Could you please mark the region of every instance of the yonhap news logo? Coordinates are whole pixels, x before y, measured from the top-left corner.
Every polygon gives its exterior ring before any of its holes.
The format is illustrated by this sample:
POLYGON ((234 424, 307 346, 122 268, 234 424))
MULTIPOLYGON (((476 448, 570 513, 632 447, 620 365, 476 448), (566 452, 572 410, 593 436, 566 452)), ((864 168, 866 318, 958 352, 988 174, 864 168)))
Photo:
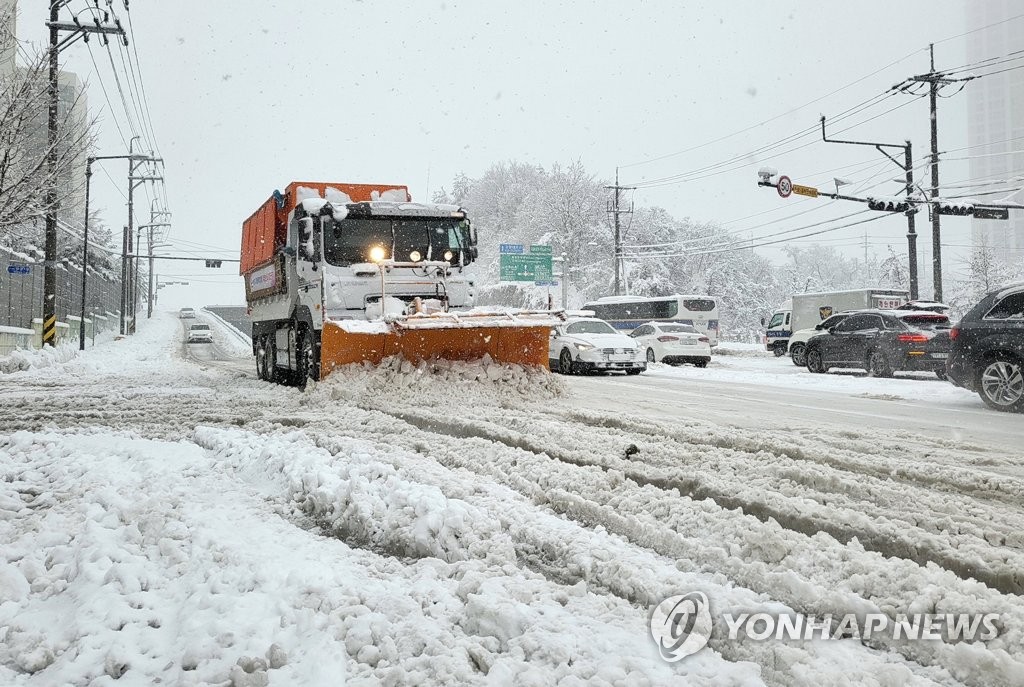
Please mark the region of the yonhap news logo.
MULTIPOLYGON (((814 614, 742 612, 723 614, 717 621, 724 622, 725 629, 719 640, 738 641, 797 641, 854 639, 865 641, 878 637, 899 641, 919 641, 938 640, 952 643, 986 641, 996 638, 1000 632, 999 613, 926 613, 889 615, 881 613, 814 614)), ((651 610, 650 630, 661 657, 668 662, 676 662, 703 649, 712 637, 714 621, 707 596, 699 591, 667 597, 651 610)))
POLYGON ((650 621, 651 634, 657 644, 661 657, 668 662, 675 662, 695 653, 706 645, 712 633, 712 620, 707 596, 700 592, 693 592, 670 597, 664 600, 653 609, 650 621))

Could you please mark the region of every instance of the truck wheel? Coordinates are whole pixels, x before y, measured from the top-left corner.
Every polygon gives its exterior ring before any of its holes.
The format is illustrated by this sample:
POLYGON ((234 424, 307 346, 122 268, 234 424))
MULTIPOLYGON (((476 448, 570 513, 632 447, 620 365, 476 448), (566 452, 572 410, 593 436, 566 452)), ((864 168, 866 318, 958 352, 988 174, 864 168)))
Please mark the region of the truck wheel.
POLYGON ((279 383, 279 377, 276 366, 276 339, 275 335, 266 335, 264 343, 265 360, 264 379, 269 382, 274 383, 279 383))
POLYGON ((793 363, 798 366, 806 366, 806 345, 798 342, 791 347, 790 352, 793 363))
POLYGON ((894 370, 882 351, 877 349, 870 354, 867 366, 869 375, 873 377, 889 378, 893 377, 894 370))
POLYGON ((318 378, 316 360, 316 353, 313 338, 308 329, 304 328, 299 331, 297 343, 297 361, 296 384, 300 389, 305 390, 311 380, 316 381, 318 378))
POLYGON ((266 380, 266 337, 257 337, 256 342, 256 352, 255 356, 257 376, 259 380, 266 380))
POLYGON ((824 364, 821 350, 816 348, 806 352, 806 364, 809 371, 813 373, 823 373, 827 372, 827 368, 824 364))
POLYGON ((1024 412, 1024 363, 1013 356, 1002 354, 986 361, 979 367, 977 390, 984 402, 993 409, 1006 412, 1024 412))
POLYGON ((773 347, 773 353, 775 357, 781 357, 785 354, 786 348, 784 344, 781 345, 776 343, 773 347))

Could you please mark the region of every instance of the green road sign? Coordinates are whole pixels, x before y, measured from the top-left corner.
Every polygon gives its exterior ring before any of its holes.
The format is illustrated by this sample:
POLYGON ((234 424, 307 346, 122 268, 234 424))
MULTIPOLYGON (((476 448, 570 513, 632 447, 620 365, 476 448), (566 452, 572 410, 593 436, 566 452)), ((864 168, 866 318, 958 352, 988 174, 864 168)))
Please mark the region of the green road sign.
POLYGON ((530 254, 539 255, 552 255, 552 247, 549 245, 530 245, 530 254))
POLYGON ((542 281, 548 281, 552 279, 552 262, 551 255, 537 254, 531 252, 531 254, 500 254, 500 281, 525 281, 529 282, 542 281))

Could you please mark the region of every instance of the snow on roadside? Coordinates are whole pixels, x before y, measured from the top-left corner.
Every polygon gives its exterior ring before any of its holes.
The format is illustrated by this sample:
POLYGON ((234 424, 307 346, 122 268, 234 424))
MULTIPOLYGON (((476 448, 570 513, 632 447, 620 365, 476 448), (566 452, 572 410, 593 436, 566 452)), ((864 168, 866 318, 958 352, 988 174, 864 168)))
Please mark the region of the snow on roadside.
POLYGON ((224 352, 233 357, 248 358, 253 356, 253 352, 251 338, 226 321, 215 313, 204 308, 201 312, 202 316, 213 329, 216 345, 220 347, 224 352))
POLYGON ((723 357, 713 354, 708 368, 700 369, 690 366, 677 366, 658 364, 649 366, 648 376, 667 379, 693 381, 707 380, 784 389, 803 389, 889 400, 925 401, 976 408, 978 404, 976 394, 939 379, 932 373, 898 373, 896 378, 873 378, 860 371, 850 370, 835 370, 826 374, 814 374, 802 367, 795 366, 788 357, 776 358, 770 355, 730 355, 723 357))

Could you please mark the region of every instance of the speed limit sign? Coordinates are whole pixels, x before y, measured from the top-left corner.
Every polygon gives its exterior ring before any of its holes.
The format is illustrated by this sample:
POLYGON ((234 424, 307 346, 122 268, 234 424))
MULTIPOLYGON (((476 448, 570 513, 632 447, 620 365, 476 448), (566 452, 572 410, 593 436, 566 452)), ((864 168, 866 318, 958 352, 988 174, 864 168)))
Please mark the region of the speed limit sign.
POLYGON ((779 176, 777 187, 778 194, 783 198, 788 198, 791 194, 793 190, 793 185, 791 179, 787 176, 779 176))

